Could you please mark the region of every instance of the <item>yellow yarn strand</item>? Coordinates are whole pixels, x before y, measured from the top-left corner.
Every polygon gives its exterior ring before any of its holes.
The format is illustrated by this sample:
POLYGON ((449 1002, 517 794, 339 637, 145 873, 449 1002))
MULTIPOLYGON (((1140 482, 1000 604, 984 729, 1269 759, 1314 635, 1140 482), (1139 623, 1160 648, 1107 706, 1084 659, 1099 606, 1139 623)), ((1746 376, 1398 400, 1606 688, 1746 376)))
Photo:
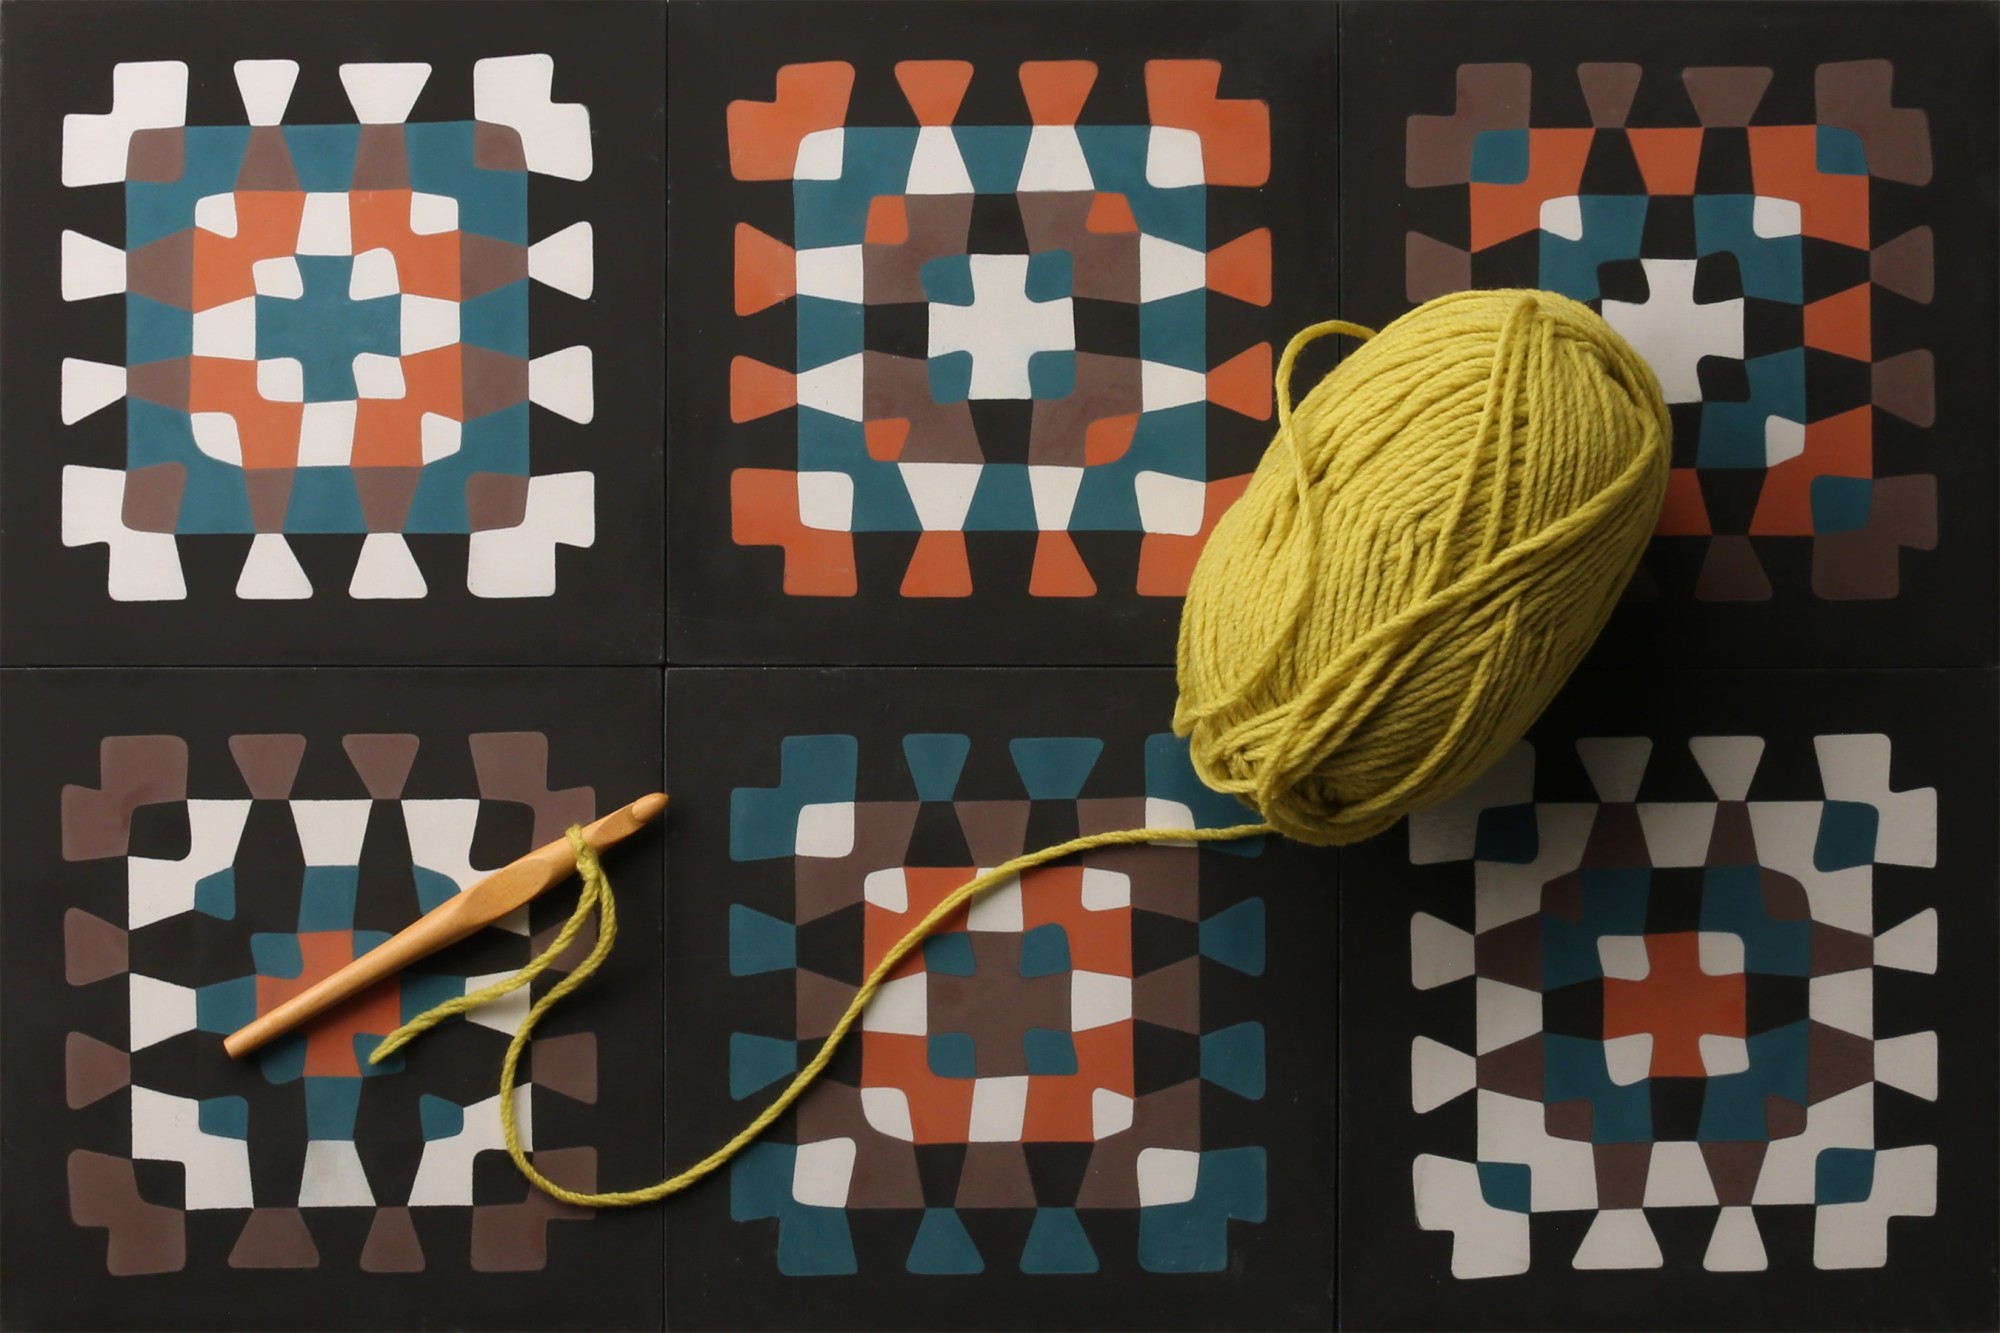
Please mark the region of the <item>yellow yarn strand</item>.
POLYGON ((1356 842, 1461 789, 1516 742, 1568 677, 1610 615, 1651 533, 1665 495, 1670 420, 1650 368, 1595 312, 1553 292, 1513 290, 1456 293, 1424 304, 1375 334, 1338 320, 1306 328, 1287 347, 1277 369, 1278 430, 1244 494, 1222 516, 1195 565, 1180 625, 1175 733, 1188 737, 1195 771, 1210 788, 1240 797, 1286 837, 1318 845, 1356 842), (1300 350, 1335 332, 1366 340, 1294 406, 1289 381, 1300 350))
POLYGON ((1262 821, 1215 829, 1128 829, 1093 834, 1019 856, 964 883, 903 936, 873 968, 815 1054, 777 1098, 731 1140, 679 1174, 639 1190, 574 1192, 537 1173, 520 1146, 511 1097, 519 1057, 540 1017, 598 969, 616 938, 613 894, 593 851, 568 830, 584 888, 556 941, 513 977, 438 1006, 393 1032, 369 1057, 374 1064, 426 1029, 529 983, 572 943, 592 910, 599 914, 598 942, 583 962, 532 1006, 510 1043, 501 1069, 499 1110, 508 1154, 531 1183, 564 1202, 595 1207, 640 1205, 676 1193, 718 1169, 762 1133, 815 1082, 892 969, 977 895, 1032 867, 1101 846, 1225 841, 1273 832, 1314 845, 1356 842, 1465 787, 1520 738, 1586 653, 1634 571, 1665 498, 1670 420, 1652 372, 1625 341, 1589 308, 1550 292, 1461 292, 1425 303, 1378 332, 1339 320, 1311 326, 1292 339, 1276 366, 1277 432, 1243 495, 1221 518, 1197 560, 1184 606, 1177 649, 1176 733, 1189 738, 1192 766, 1209 788, 1239 797, 1262 821), (1295 406, 1289 384, 1301 350, 1335 333, 1364 341, 1295 406))
POLYGON ((1235 840, 1274 832, 1268 824, 1253 823, 1221 828, 1124 829, 1087 835, 1019 856, 980 874, 953 891, 894 944, 871 971, 813 1057, 774 1101, 723 1146, 674 1176, 639 1189, 603 1192, 575 1191, 557 1183, 536 1170, 521 1145, 513 1105, 513 1090, 519 1058, 541 1016, 594 973, 610 952, 617 931, 612 889, 595 852, 582 839, 579 826, 567 831, 583 885, 578 904, 553 942, 514 976, 444 1002, 402 1025, 371 1052, 368 1063, 376 1064, 443 1020, 473 1010, 531 982, 571 945, 593 909, 599 913, 598 940, 584 961, 533 1004, 509 1043, 501 1068, 498 1103, 505 1146, 518 1171, 536 1187, 562 1202, 588 1207, 622 1207, 650 1203, 681 1191, 718 1169, 763 1133, 814 1083, 892 970, 976 896, 1036 866, 1096 848, 1145 843, 1197 843, 1235 840))

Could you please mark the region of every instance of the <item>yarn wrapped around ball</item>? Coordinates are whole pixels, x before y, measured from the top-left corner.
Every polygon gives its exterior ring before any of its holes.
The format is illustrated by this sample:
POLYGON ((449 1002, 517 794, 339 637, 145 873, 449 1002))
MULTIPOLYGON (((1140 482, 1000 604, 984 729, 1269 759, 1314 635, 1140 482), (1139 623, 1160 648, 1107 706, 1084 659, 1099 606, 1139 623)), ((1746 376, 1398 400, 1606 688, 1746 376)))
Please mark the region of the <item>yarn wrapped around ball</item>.
POLYGON ((1359 841, 1462 789, 1520 739, 1585 656, 1632 576, 1664 502, 1672 424, 1651 368, 1597 313, 1569 298, 1539 290, 1460 291, 1426 302, 1375 333, 1337 320, 1307 328, 1287 346, 1277 369, 1278 430, 1242 497, 1221 516, 1193 571, 1179 632, 1176 733, 1188 737, 1195 770, 1209 787, 1238 797, 1285 837, 1320 845, 1359 841), (1288 382, 1301 348, 1336 332, 1366 339, 1293 407, 1288 382))

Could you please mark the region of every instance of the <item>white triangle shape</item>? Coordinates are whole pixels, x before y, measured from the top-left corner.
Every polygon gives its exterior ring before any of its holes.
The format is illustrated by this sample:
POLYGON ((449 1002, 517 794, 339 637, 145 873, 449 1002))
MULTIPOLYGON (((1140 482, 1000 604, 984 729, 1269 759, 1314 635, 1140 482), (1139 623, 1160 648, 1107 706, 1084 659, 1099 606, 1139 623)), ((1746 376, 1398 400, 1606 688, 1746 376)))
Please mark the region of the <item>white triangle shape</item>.
POLYGON ((1475 962, 1474 939, 1470 933, 1428 913, 1416 912, 1410 921, 1411 985, 1418 989, 1431 989, 1473 975, 1475 962))
POLYGON ((1073 125, 1037 125, 1031 131, 1016 190, 1021 193, 1044 191, 1087 191, 1093 189, 1093 177, 1077 131, 1073 125))
POLYGON ((1642 1209, 1606 1209, 1598 1213, 1572 1261, 1577 1269, 1645 1269, 1662 1267, 1663 1259, 1657 1239, 1642 1209))
POLYGON ((74 301, 123 292, 126 287, 126 257, 124 251, 78 232, 65 229, 61 235, 61 292, 63 301, 74 301))
POLYGON ((912 154, 905 193, 912 195, 954 195, 975 193, 955 136, 950 125, 921 126, 912 154))
POLYGON ((364 539, 349 587, 349 594, 358 599, 412 599, 427 595, 427 585, 411 551, 401 533, 369 533, 364 539))
POLYGON ((1420 1114, 1428 1112, 1470 1091, 1476 1083, 1477 1065, 1472 1056, 1420 1035, 1413 1041, 1411 1053, 1411 1091, 1412 1109, 1420 1114))
POLYGON ((594 240, 592 226, 588 221, 579 221, 529 246, 528 269, 530 278, 581 299, 589 299, 594 289, 594 240))
POLYGON ((1874 942, 1874 963, 1878 966, 1929 975, 1936 973, 1938 952, 1938 915, 1935 908, 1927 908, 1877 936, 1874 942))
POLYGON ((1689 739, 1689 748, 1718 799, 1728 801, 1744 800, 1765 746, 1764 738, 1752 736, 1700 736, 1689 739))
POLYGON ((1938 1046, 1936 1032, 1924 1031, 1876 1041, 1874 1051, 1874 1071, 1877 1082, 1889 1085, 1928 1101, 1936 1101, 1938 1094, 1938 1046))
POLYGON ((529 364, 529 400, 578 423, 588 424, 594 417, 593 357, 589 346, 577 345, 535 358, 529 364))
POLYGON ((236 587, 236 595, 247 600, 299 600, 311 597, 313 590, 310 582, 284 537, 275 533, 260 533, 255 535, 236 587))
POLYGON ((1203 289, 1207 278, 1207 257, 1205 253, 1177 243, 1143 233, 1140 237, 1140 301, 1147 302, 1203 289))
POLYGON ((136 973, 129 976, 130 1048, 135 1052, 194 1028, 197 1015, 194 989, 136 973))
POLYGON ((983 465, 978 463, 905 463, 897 464, 904 484, 923 530, 949 531, 961 528, 982 476, 983 465))
POLYGON ((300 66, 295 60, 240 60, 235 63, 234 71, 249 123, 253 126, 276 126, 281 122, 296 82, 300 66))
POLYGON ((299 1200, 301 1207, 351 1207, 372 1205, 375 1200, 355 1143, 349 1140, 314 1140, 307 1143, 301 1174, 299 1200))
POLYGON ((1709 1271, 1764 1271, 1768 1266, 1768 1260, 1753 1210, 1747 1206, 1729 1206, 1721 1209, 1703 1261, 1703 1267, 1709 1271))
POLYGON ((126 368, 75 358, 65 358, 61 364, 61 414, 64 425, 74 424, 123 397, 126 391, 126 368))
POLYGON ((433 68, 427 63, 371 63, 341 64, 339 73, 358 120, 364 124, 398 124, 406 121, 433 68))

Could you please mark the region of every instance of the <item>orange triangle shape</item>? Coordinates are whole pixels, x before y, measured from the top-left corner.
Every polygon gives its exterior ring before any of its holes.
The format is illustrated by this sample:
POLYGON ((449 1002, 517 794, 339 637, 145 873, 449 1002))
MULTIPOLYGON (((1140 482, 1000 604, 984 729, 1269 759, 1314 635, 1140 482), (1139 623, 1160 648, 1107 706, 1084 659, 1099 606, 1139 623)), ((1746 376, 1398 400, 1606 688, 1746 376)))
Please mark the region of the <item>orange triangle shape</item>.
POLYGON ((1085 223, 1088 232, 1104 234, 1137 232, 1138 225, 1126 195, 1114 192, 1100 192, 1095 195, 1085 223))
POLYGON ((972 593, 972 585, 966 546, 963 531, 923 531, 911 558, 900 589, 904 597, 966 597, 972 593))
POLYGON ((872 244, 901 244, 907 241, 909 234, 907 210, 904 197, 899 195, 881 195, 871 199, 865 225, 864 242, 872 244))
POLYGON ((911 431, 911 422, 905 418, 886 418, 864 422, 864 439, 867 455, 878 461, 892 462, 898 459, 911 431))
POLYGON ((1092 420, 1085 428, 1084 445, 1084 461, 1087 467, 1114 462, 1127 452, 1134 437, 1139 419, 1138 413, 1092 420))
POLYGON ((730 369, 730 408, 732 421, 739 423, 756 419, 796 406, 796 377, 791 373, 744 356, 732 358, 730 369))
POLYGON ((1711 527, 1695 468, 1675 468, 1670 470, 1663 507, 1655 530, 1657 534, 1679 536, 1710 535, 1711 527))
POLYGON ((1691 195, 1694 191, 1703 133, 1700 127, 1676 128, 1627 129, 1628 140, 1649 195, 1691 195))
POLYGON ((1871 361, 1871 294, 1869 284, 1863 283, 1847 290, 1807 304, 1804 308, 1804 343, 1808 346, 1860 361, 1871 361))
POLYGON ((796 267, 792 247, 747 224, 738 223, 735 230, 735 311, 739 316, 752 314, 795 296, 796 267))
POLYGON ((1098 72, 1094 62, 1074 60, 1070 61, 1030 61, 1021 63, 1019 79, 1035 125, 1075 125, 1098 72))
POLYGON ((1038 534, 1029 588, 1031 595, 1045 597, 1088 597, 1096 594, 1097 587, 1067 531, 1044 531, 1038 534))
POLYGON ((955 117, 973 73, 973 66, 968 61, 902 61, 895 66, 895 75, 920 124, 924 126, 949 126, 955 117))
POLYGON ((1269 343, 1259 343, 1211 370, 1207 376, 1207 397, 1210 402, 1252 419, 1265 420, 1270 417, 1272 408, 1272 351, 1269 343))
POLYGON ((1206 284, 1209 289, 1258 306, 1268 305, 1272 298, 1272 240, 1269 228, 1258 228, 1209 252, 1207 257, 1206 284))

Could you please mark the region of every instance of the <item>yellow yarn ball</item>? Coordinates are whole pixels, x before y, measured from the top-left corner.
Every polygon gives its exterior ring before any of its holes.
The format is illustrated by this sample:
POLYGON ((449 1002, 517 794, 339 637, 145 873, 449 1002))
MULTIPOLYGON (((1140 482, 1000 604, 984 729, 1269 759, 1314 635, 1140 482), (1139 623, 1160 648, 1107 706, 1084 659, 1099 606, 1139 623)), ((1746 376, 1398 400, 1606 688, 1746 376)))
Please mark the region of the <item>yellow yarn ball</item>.
POLYGON ((1279 428, 1244 495, 1221 517, 1192 575, 1179 634, 1176 733, 1190 737, 1194 768, 1210 787, 1239 796, 1284 836, 1318 845, 1354 842, 1460 790, 1518 740, 1566 680, 1607 620, 1655 525, 1665 494, 1671 424, 1654 375, 1632 348, 1589 308, 1552 292, 1505 290, 1455 293, 1418 306, 1360 345, 1293 409, 1286 386, 1300 347, 1332 332, 1368 337, 1368 330, 1335 321, 1303 331, 1278 364, 1279 428))

